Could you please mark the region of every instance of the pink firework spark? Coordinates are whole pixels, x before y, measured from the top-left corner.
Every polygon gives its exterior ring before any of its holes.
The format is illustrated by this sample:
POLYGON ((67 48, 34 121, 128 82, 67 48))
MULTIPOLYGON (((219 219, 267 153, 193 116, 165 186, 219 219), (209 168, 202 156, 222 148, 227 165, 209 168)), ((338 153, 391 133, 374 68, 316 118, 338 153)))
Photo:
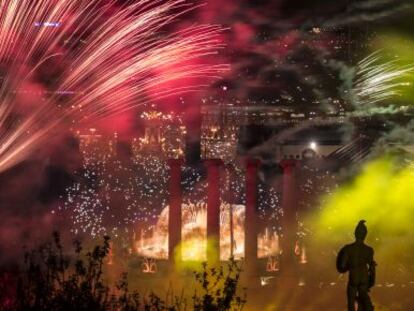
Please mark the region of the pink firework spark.
POLYGON ((130 1, 120 6, 113 0, 39 0, 33 1, 5 0, 0 3, 0 173, 24 160, 58 131, 73 125, 114 115, 143 104, 143 99, 149 90, 158 99, 200 89, 208 84, 208 78, 219 78, 229 67, 224 64, 209 64, 209 57, 216 54, 224 46, 219 38, 223 28, 213 25, 194 25, 178 31, 164 31, 167 27, 188 11, 194 9, 186 0, 148 0, 130 1), (179 80, 192 82, 174 84, 179 80))

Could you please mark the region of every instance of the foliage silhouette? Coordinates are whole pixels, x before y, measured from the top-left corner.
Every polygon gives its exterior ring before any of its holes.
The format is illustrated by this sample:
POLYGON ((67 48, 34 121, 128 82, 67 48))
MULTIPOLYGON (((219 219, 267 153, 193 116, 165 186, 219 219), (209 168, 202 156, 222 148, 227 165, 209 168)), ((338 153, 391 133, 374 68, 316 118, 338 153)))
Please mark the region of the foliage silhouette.
POLYGON ((241 267, 232 257, 226 267, 221 266, 216 268, 208 268, 207 264, 203 262, 202 271, 194 273, 197 282, 201 288, 201 294, 195 293, 193 297, 193 305, 195 311, 212 311, 237 310, 241 310, 247 301, 245 295, 242 297, 237 294, 238 287, 241 271, 241 267))
POLYGON ((217 310, 221 311, 230 310, 241 310, 245 303, 245 298, 240 297, 237 293, 241 270, 240 265, 231 259, 226 267, 210 268, 204 263, 200 272, 194 272, 195 280, 201 290, 196 291, 192 299, 192 306, 187 305, 187 300, 183 292, 180 296, 174 295, 172 289, 167 295, 167 299, 163 300, 154 293, 143 295, 136 291, 130 291, 126 273, 122 274, 116 285, 112 287, 105 281, 104 272, 105 260, 110 250, 110 238, 105 236, 101 245, 97 245, 90 251, 84 251, 79 241, 74 242, 74 256, 65 255, 59 234, 55 232, 51 241, 36 249, 25 253, 23 266, 17 274, 17 284, 12 296, 8 290, 6 296, 0 294, 0 310, 33 311, 85 311, 184 311, 189 310, 204 311, 217 310))

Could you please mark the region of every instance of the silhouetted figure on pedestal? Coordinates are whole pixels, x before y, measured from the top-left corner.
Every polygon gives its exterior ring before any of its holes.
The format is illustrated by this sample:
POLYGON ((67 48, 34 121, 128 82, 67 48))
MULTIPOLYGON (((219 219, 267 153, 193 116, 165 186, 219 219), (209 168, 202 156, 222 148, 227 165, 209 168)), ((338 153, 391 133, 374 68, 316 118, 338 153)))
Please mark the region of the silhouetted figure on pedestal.
POLYGON ((356 240, 353 244, 345 245, 338 254, 337 261, 337 268, 340 273, 344 273, 349 272, 349 279, 347 289, 348 311, 355 311, 355 303, 358 303, 358 311, 372 311, 374 308, 369 295, 370 288, 374 286, 375 282, 375 268, 376 264, 374 260, 374 249, 364 243, 364 241, 367 235, 367 228, 363 219, 358 224, 355 230, 355 236, 356 240))

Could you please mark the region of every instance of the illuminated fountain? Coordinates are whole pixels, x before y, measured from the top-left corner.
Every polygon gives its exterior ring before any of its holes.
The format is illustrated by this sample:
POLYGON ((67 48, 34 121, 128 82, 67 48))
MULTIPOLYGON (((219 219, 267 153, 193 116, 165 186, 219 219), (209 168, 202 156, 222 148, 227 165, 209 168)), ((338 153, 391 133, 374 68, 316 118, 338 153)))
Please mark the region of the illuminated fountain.
MULTIPOLYGON (((207 246, 207 204, 203 202, 182 204, 182 228, 181 233, 182 239, 181 256, 183 260, 198 260, 202 261, 206 260, 207 246)), ((233 205, 222 203, 220 215, 220 254, 221 260, 228 260, 232 254, 235 259, 240 259, 244 257, 245 235, 244 227, 245 217, 245 205, 233 205), (230 219, 230 208, 232 208, 233 220, 231 225, 230 219), (233 232, 230 231, 231 227, 233 227, 233 232)), ((159 259, 168 259, 168 220, 169 208, 167 205, 162 212, 149 237, 140 236, 135 243, 135 250, 138 255, 145 257, 149 257, 159 259)), ((267 227, 263 232, 258 234, 258 257, 262 258, 279 255, 280 251, 279 242, 279 237, 276 232, 272 232, 267 227)))

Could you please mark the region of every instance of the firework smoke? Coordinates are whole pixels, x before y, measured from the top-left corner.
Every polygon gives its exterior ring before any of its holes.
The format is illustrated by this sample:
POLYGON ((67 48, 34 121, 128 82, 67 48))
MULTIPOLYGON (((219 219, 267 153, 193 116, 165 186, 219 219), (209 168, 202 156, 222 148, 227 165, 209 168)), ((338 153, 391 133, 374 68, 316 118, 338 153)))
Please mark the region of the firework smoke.
POLYGON ((356 25, 368 22, 374 22, 392 17, 399 13, 408 11, 412 6, 405 0, 363 0, 361 1, 353 2, 349 4, 344 13, 338 14, 332 18, 328 19, 323 23, 324 27, 341 27, 351 25, 356 25))
POLYGON ((70 2, 59 0, 22 1, 6 0, 1 3, 0 28, 0 173, 22 161, 55 133, 66 126, 88 122, 123 112, 143 103, 144 99, 150 92, 154 100, 198 89, 206 84, 205 78, 215 78, 228 69, 226 65, 208 65, 208 57, 215 54, 222 46, 219 39, 221 28, 217 26, 191 26, 171 34, 164 31, 172 22, 192 8, 185 0, 157 1, 142 0, 117 6, 115 1, 94 0, 90 1, 76 0, 70 2), (173 83, 186 80, 185 86, 173 83), (204 82, 197 82, 202 77, 204 82))

